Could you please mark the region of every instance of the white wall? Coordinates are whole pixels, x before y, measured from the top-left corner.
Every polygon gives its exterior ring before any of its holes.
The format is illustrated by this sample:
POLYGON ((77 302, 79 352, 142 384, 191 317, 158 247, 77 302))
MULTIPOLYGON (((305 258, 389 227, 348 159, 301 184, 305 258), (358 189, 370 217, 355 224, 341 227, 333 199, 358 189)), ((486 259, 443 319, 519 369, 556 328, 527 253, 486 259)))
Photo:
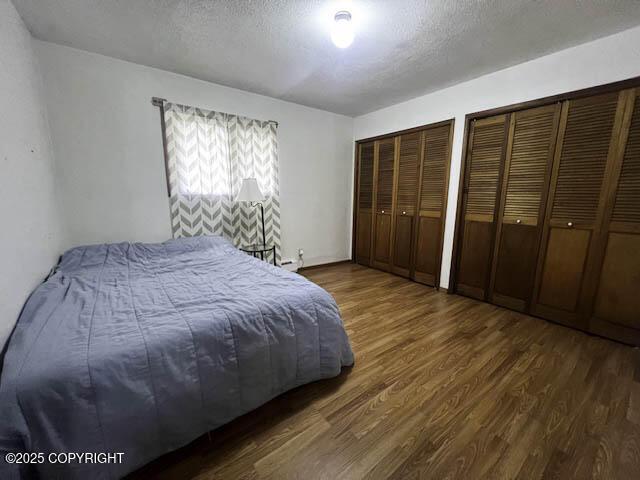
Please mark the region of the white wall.
POLYGON ((62 247, 62 228, 54 184, 54 169, 49 132, 41 89, 41 79, 32 48, 31 36, 9 0, 0 0, 0 113, 0 216, 2 223, 0 234, 0 351, 4 344, 28 295, 56 263, 62 247))
POLYGON ((455 117, 455 131, 452 151, 451 168, 441 276, 441 285, 447 288, 452 250, 465 114, 620 80, 640 75, 640 26, 620 33, 543 57, 380 110, 355 118, 354 131, 356 140, 455 117))
POLYGON ((163 241, 171 237, 164 169, 159 111, 151 105, 151 96, 157 96, 176 102, 261 119, 278 121, 283 258, 296 258, 298 248, 304 248, 306 264, 322 263, 350 258, 350 245, 353 160, 353 119, 143 66, 45 42, 35 41, 37 54, 42 69, 63 205, 67 220, 72 245, 118 241, 163 241))

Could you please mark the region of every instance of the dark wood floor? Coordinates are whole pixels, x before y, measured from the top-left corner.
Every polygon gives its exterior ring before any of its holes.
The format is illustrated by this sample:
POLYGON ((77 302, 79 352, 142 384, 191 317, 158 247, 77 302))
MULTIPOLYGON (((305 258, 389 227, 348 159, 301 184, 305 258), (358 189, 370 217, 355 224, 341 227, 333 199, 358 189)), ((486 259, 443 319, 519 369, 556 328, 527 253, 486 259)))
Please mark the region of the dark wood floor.
POLYGON ((288 393, 182 449, 157 460, 135 474, 133 478, 198 479, 259 479, 462 478, 548 478, 569 479, 603 478, 640 479, 640 350, 459 296, 448 295, 395 276, 351 264, 309 270, 304 274, 334 295, 341 309, 356 357, 356 366, 337 378, 304 386, 288 393))

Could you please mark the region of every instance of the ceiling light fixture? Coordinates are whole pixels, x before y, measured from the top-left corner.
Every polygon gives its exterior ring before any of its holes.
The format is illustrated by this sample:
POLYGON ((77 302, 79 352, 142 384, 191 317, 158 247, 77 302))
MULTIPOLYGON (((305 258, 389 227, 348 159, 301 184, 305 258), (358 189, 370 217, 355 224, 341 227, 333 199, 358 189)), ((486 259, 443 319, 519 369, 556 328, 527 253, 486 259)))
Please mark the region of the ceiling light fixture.
POLYGON ((351 20, 351 13, 347 11, 338 11, 335 15, 331 35, 332 40, 335 45, 340 48, 346 48, 350 46, 354 38, 353 26, 351 20))

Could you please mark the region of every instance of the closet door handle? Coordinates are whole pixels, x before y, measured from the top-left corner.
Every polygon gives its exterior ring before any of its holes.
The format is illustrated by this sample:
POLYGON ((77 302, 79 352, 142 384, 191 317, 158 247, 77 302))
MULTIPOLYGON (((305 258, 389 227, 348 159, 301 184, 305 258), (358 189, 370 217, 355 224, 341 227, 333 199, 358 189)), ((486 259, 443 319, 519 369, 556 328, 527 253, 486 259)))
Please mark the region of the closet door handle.
POLYGON ((570 221, 568 222, 567 223, 567 227, 573 227, 573 223, 570 221))
POLYGON ((406 215, 406 211, 402 211, 402 215, 406 215))
POLYGON ((516 224, 521 224, 521 219, 517 219, 516 222, 516 224))
POLYGON ((383 210, 381 210, 381 213, 383 214, 386 212, 383 210))

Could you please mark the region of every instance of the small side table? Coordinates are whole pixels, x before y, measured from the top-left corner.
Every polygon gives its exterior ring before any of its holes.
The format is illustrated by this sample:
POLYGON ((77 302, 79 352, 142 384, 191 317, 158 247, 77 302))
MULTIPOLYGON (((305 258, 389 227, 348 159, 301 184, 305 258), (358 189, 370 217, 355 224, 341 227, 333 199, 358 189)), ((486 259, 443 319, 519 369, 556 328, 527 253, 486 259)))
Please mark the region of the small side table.
POLYGON ((265 255, 268 255, 271 251, 273 258, 273 265, 276 266, 276 246, 273 244, 265 244, 267 245, 259 244, 254 244, 240 247, 240 250, 252 255, 254 258, 260 256, 261 260, 265 260, 265 255))

